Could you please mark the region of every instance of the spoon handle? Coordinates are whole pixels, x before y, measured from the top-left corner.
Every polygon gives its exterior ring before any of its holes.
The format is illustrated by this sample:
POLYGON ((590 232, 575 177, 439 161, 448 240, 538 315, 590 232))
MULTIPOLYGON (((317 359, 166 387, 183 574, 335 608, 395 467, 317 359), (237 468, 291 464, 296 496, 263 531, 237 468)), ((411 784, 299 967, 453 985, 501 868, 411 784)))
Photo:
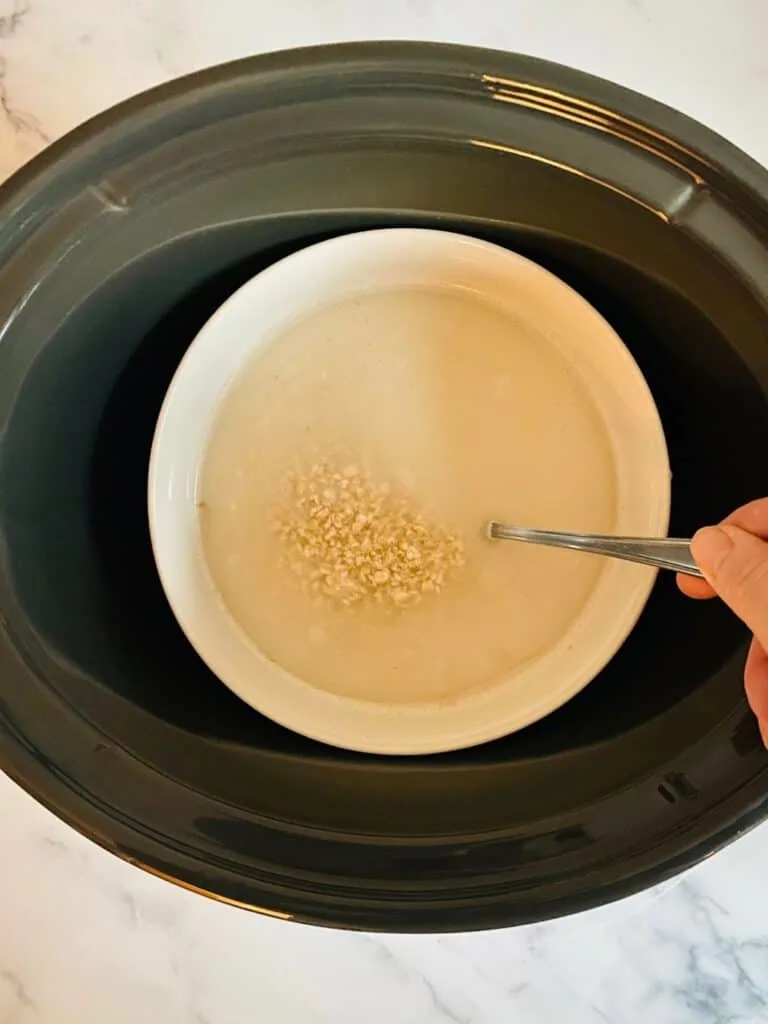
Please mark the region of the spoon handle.
POLYGON ((587 552, 671 570, 703 579, 703 574, 694 560, 688 539, 662 538, 643 538, 621 537, 538 530, 490 522, 487 535, 493 539, 513 540, 559 548, 563 548, 587 552))

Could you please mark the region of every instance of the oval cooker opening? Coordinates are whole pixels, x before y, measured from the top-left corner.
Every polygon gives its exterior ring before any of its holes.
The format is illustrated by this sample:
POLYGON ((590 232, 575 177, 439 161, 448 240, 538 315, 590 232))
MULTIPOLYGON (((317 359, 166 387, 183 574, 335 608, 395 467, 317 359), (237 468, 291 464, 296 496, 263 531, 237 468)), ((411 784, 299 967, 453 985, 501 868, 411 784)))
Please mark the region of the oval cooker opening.
MULTIPOLYGON (((300 762, 368 763, 370 759, 318 745, 283 730, 241 703, 212 676, 185 640, 164 599, 152 558, 146 516, 146 470, 156 417, 170 378, 197 329, 226 297, 255 272, 298 247, 339 231, 344 217, 322 229, 306 232, 306 222, 279 225, 260 252, 257 232, 250 230, 253 254, 216 270, 183 292, 144 333, 135 334, 125 306, 157 292, 157 282, 227 261, 228 254, 247 247, 248 226, 240 225, 186 238, 133 262, 77 308, 39 358, 24 387, 8 440, 13 454, 14 429, 38 437, 35 447, 20 445, 27 471, 15 477, 14 503, 25 514, 11 518, 12 560, 24 558, 24 570, 17 573, 17 594, 56 663, 79 671, 62 675, 59 684, 87 714, 89 702, 105 711, 104 690, 155 722, 218 746, 285 755, 300 762), (100 346, 118 344, 128 357, 106 386, 98 421, 72 432, 82 375, 61 372, 60 357, 75 339, 97 366, 100 346), (67 495, 85 468, 88 502, 64 501, 53 510, 38 500, 41 481, 67 495), (99 575, 72 603, 52 601, 52 594, 72 592, 72 573, 81 571, 85 560, 99 575), (35 554, 23 539, 35 534, 35 554), (30 559, 45 568, 30 574, 30 559)), ((683 254, 666 244, 669 264, 684 255, 687 282, 697 284, 692 296, 661 282, 665 269, 657 260, 652 273, 591 247, 536 231, 482 226, 440 217, 439 226, 474 233, 534 258, 576 288, 611 322, 633 352, 653 391, 666 430, 674 476, 671 532, 684 535, 762 490, 764 474, 747 453, 768 443, 767 400, 727 332, 744 329, 750 296, 696 244, 675 236, 683 254), (708 313, 707 303, 721 311, 733 311, 735 323, 716 323, 708 313)), ((593 747, 650 722, 703 687, 744 647, 744 632, 721 607, 682 600, 670 575, 662 574, 638 626, 606 670, 577 698, 531 728, 484 747, 422 761, 425 770, 462 765, 527 763, 593 747)), ((711 709, 740 698, 735 677, 708 700, 711 709)), ((370 226, 410 223, 435 226, 434 218, 379 217, 362 222, 370 226)), ((178 765, 162 764, 176 778, 185 775, 178 765)), ((242 800, 239 785, 229 796, 242 800)))
MULTIPOLYGON (((298 247, 294 238, 207 279, 170 308, 138 344, 111 392, 94 440, 89 489, 91 524, 120 650, 146 653, 131 672, 114 677, 117 692, 159 718, 184 729, 218 739, 299 752, 304 745, 323 758, 353 757, 290 735, 256 715, 213 678, 182 635, 164 599, 153 562, 146 517, 146 479, 149 449, 159 408, 175 368, 198 329, 227 296, 254 273, 298 247)), ((718 520, 732 505, 757 494, 754 463, 733 438, 768 436, 764 418, 765 398, 729 341, 698 307, 653 278, 602 253, 559 240, 510 231, 494 231, 481 236, 535 259, 580 291, 613 325, 635 356, 653 392, 665 427, 674 477, 671 534, 690 535, 699 524, 718 520), (713 410, 727 407, 728 426, 713 410)), ((614 660, 582 694, 531 728, 480 750, 444 755, 440 760, 509 759, 540 756, 598 742, 653 719, 700 686, 743 644, 743 629, 717 604, 697 604, 681 599, 669 574, 662 574, 639 624, 614 660)), ((176 255, 173 249, 162 254, 165 263, 176 255)), ((301 239, 301 245, 328 235, 301 239)), ((140 281, 130 284, 141 295, 140 281)))

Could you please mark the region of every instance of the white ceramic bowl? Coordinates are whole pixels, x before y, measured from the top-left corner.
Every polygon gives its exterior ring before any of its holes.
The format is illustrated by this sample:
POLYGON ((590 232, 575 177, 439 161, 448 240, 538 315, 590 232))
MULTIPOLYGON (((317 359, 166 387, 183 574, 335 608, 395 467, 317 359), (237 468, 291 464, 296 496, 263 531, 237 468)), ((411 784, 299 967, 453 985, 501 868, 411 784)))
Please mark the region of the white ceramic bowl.
POLYGON ((634 626, 656 577, 652 569, 609 560, 582 612, 556 646, 494 686, 451 703, 388 705, 339 697, 317 689, 292 676, 263 656, 231 617, 215 589, 204 560, 196 503, 200 469, 213 423, 226 389, 255 353, 300 316, 350 295, 401 286, 469 287, 531 323, 558 347, 587 385, 610 435, 617 470, 618 506, 616 533, 662 537, 668 528, 670 477, 665 439, 653 398, 634 360, 616 333, 580 295, 537 264, 492 244, 452 233, 418 229, 387 229, 346 235, 304 249, 266 269, 235 292, 202 328, 178 368, 160 414, 151 455, 148 495, 152 543, 160 578, 173 611, 192 645, 221 681, 253 708, 301 734, 342 747, 382 754, 424 754, 466 747, 506 735, 545 716, 579 692, 608 662, 634 626))

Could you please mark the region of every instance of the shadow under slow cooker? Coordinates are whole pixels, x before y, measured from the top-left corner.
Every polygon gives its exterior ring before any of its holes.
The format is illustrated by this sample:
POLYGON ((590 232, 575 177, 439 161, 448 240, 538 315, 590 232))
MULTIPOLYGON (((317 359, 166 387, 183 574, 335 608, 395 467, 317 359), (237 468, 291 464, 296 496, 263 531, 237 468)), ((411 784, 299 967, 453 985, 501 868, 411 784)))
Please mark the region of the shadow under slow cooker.
MULTIPOLYGON (((16 448, 8 437, 9 462, 11 551, 24 569, 13 572, 17 598, 49 656, 49 683, 110 736, 171 776, 263 813, 335 827, 390 829, 457 830, 500 825, 512 812, 497 802, 498 786, 512 792, 505 774, 459 816, 434 795, 430 783, 411 787, 414 769, 426 781, 430 772, 483 766, 525 766, 515 815, 543 798, 529 767, 553 759, 563 770, 569 752, 585 752, 661 718, 667 710, 695 696, 698 702, 686 736, 673 737, 680 748, 741 702, 739 670, 718 671, 739 658, 746 633, 721 607, 684 601, 669 576, 660 579, 636 630, 602 674, 576 699, 531 728, 484 747, 421 761, 387 761, 334 750, 290 733, 254 712, 220 684, 188 645, 165 600, 152 559, 146 511, 146 474, 155 421, 170 379, 198 328, 230 293, 259 269, 303 244, 352 228, 420 223, 434 227, 434 218, 340 216, 310 224, 234 225, 184 238, 126 267, 83 304, 61 328, 61 337, 41 353, 19 396, 28 411, 14 424, 26 440, 16 448), (166 282, 173 300, 140 332, 128 308, 166 282), (389 805, 376 807, 370 780, 337 774, 345 767, 387 771, 379 796, 389 805), (327 793, 306 786, 306 776, 322 762, 329 769, 327 793), (84 366, 70 358, 74 348, 87 353, 88 398, 83 389, 84 366), (276 768, 283 791, 269 791, 264 767, 276 768)), ((766 397, 743 355, 753 334, 757 352, 761 322, 754 300, 699 247, 679 238, 669 243, 670 281, 592 248, 529 230, 479 228, 472 221, 440 217, 439 226, 472 232, 528 255, 553 270, 584 294, 612 323, 631 349, 653 389, 667 435, 674 475, 672 530, 683 535, 766 489, 766 472, 746 452, 768 448, 766 397), (708 313, 709 300, 724 322, 708 313)), ((553 813, 585 796, 577 790, 548 793, 553 813)), ((633 761, 626 747, 620 782, 651 765, 633 761)), ((469 788, 485 785, 476 776, 469 788)))

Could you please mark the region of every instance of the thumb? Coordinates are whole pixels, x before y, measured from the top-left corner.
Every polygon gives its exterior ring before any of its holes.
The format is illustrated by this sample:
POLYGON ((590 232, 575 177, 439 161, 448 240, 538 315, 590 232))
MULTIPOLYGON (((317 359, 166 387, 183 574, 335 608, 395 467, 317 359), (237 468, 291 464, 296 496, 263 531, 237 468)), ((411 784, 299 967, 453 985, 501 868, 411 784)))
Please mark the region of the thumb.
POLYGON ((768 644, 768 543, 750 533, 732 525, 724 525, 700 530, 693 539, 692 552, 704 575, 720 597, 748 626, 765 649, 768 644))

